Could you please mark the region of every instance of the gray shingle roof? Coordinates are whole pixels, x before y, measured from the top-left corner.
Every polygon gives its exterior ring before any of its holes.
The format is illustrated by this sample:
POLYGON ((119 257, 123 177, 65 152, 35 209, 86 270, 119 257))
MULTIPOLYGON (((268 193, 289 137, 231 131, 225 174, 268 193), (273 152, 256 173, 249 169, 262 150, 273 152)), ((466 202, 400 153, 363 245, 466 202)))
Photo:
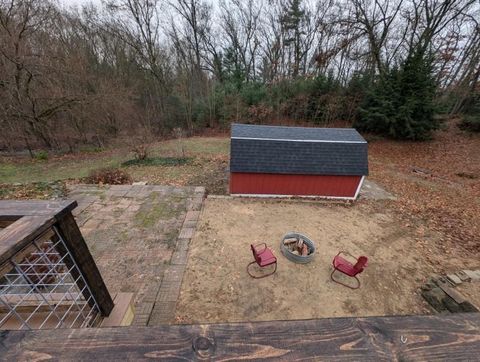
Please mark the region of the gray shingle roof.
POLYGON ((365 140, 353 129, 328 129, 333 131, 346 131, 344 132, 325 132, 327 129, 314 128, 280 127, 244 125, 234 124, 232 128, 230 172, 272 173, 289 174, 343 175, 368 175, 368 146, 365 140), (306 136, 305 130, 309 130, 315 137, 299 138, 302 134, 306 136), (333 140, 328 140, 327 135, 332 135, 333 140), (253 137, 239 137, 240 134, 244 136, 250 135, 253 137), (270 134, 265 130, 272 130, 270 134), (259 130, 256 134, 255 127, 259 130))
POLYGON ((282 140, 291 140, 319 142, 357 142, 366 143, 365 139, 353 128, 323 128, 301 127, 270 126, 239 124, 232 124, 231 138, 244 138, 282 140))

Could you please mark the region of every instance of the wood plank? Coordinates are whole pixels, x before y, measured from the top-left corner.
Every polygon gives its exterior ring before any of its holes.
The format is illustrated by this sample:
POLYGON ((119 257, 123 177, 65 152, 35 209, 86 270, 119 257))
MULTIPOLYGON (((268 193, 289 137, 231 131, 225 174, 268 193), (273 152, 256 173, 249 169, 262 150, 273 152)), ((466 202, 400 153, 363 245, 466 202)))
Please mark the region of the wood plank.
MULTIPOLYGON (((68 311, 73 313, 78 310, 71 306, 75 303, 71 301, 63 301, 60 303, 50 303, 50 306, 45 304, 40 306, 40 302, 25 304, 20 305, 15 308, 15 312, 21 314, 26 314, 25 318, 28 318, 29 315, 34 312, 37 313, 47 313, 51 312, 51 306, 55 307, 55 311, 59 313, 60 315, 68 311)), ((11 310, 2 304, 0 306, 0 320, 11 310)), ((2 324, 2 329, 6 328, 2 324)))
MULTIPOLYGON (((41 328, 50 329, 58 328, 57 325, 59 321, 54 315, 50 315, 50 312, 38 312, 33 315, 29 320, 29 324, 33 329, 38 328, 42 325, 46 318, 47 319, 46 323, 41 328)), ((21 329, 23 325, 15 316, 10 316, 4 323, 0 328, 0 334, 5 333, 4 331, 8 329, 12 330, 13 329, 17 330, 21 329)), ((73 325, 74 328, 80 328, 83 321, 81 316, 75 321, 78 315, 78 312, 74 311, 70 312, 64 320, 64 326, 69 326, 73 325)), ((1 346, 0 347, 0 361, 4 361, 1 346)), ((25 315, 23 317, 27 319, 28 315, 25 315)), ((29 361, 31 359, 26 359, 29 361)))
POLYGON ((51 226, 53 225, 54 221, 62 218, 65 214, 69 213, 77 206, 77 202, 73 200, 55 201, 33 200, 0 200, 0 219, 2 223, 11 222, 8 226, 0 230, 0 265, 11 258, 14 254, 22 249, 35 238, 51 226))
MULTIPOLYGON (((21 263, 25 257, 29 256, 33 252, 38 251, 38 248, 32 243, 27 243, 27 245, 21 250, 15 253, 16 254, 9 259, 11 260, 4 263, 5 264, 0 264, 0 277, 9 272, 14 266, 10 261, 12 260, 17 263, 21 263)), ((52 229, 47 229, 44 233, 34 239, 38 242, 36 243, 42 244, 42 242, 49 240, 55 236, 55 235, 52 229)))
POLYGON ((205 359, 220 360, 265 359, 290 361, 306 359, 356 361, 426 360, 430 361, 459 360, 477 360, 480 349, 480 313, 443 315, 349 318, 206 325, 177 325, 153 327, 128 327, 38 331, 10 331, 0 334, 0 355, 7 360, 53 359, 58 360, 100 360, 104 361, 162 359, 167 360, 186 360, 205 359))
POLYGON ((62 216, 63 213, 72 211, 77 205, 77 201, 71 200, 54 201, 46 200, 0 200, 0 219, 5 220, 11 220, 12 218, 26 216, 62 216))
POLYGON ((19 219, 4 229, 0 230, 0 265, 4 264, 18 252, 24 248, 36 238, 52 226, 55 222, 55 218, 52 216, 48 217, 42 216, 24 216, 19 219))
MULTIPOLYGON (((66 245, 82 274, 100 309, 102 316, 108 316, 113 308, 114 304, 96 264, 80 231, 72 214, 67 212, 56 224, 61 235, 66 245)), ((66 251, 61 249, 61 242, 57 247, 60 254, 64 255, 66 251)), ((79 276, 75 269, 71 271, 73 276, 76 280, 79 276)), ((66 258, 65 263, 69 269, 73 266, 69 264, 70 258, 66 258)), ((83 289, 84 285, 79 280, 78 284, 79 289, 83 289)), ((88 291, 85 289, 85 296, 88 300, 88 291)))
POLYGON ((6 217, 3 219, 2 220, 0 215, 0 228, 5 228, 11 224, 15 221, 18 220, 18 217, 10 217, 9 219, 6 217))
POLYGON ((101 324, 101 327, 128 326, 132 323, 134 315, 134 293, 117 293, 114 298, 114 307, 111 313, 108 317, 104 318, 101 324))
MULTIPOLYGON (((28 244, 27 246, 20 251, 15 254, 10 260, 12 260, 18 263, 22 261, 25 257, 38 250, 36 246, 33 244, 28 244)), ((6 262, 0 265, 0 277, 2 277, 6 274, 14 270, 14 264, 10 261, 6 261, 6 262)))

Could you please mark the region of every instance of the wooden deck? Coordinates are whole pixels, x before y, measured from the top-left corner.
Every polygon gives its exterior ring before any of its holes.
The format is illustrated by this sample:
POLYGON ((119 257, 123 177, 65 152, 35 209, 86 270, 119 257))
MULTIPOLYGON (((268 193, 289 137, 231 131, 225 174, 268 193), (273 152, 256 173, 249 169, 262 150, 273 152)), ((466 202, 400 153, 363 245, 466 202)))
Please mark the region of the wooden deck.
POLYGON ((0 334, 0 356, 6 360, 40 360, 52 358, 62 360, 138 360, 155 358, 165 360, 194 360, 198 359, 227 360, 257 359, 290 360, 314 359, 319 360, 375 361, 448 360, 477 360, 480 352, 480 313, 446 315, 324 319, 314 320, 205 325, 178 325, 155 327, 125 327, 92 329, 21 331, 5 331, 0 334))

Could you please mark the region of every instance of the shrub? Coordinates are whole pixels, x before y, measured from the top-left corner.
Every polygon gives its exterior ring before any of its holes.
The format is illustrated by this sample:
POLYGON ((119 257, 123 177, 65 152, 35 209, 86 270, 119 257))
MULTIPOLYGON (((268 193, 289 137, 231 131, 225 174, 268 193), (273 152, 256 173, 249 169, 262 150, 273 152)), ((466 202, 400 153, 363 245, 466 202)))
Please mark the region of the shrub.
POLYGON ((37 160, 48 160, 48 152, 43 150, 36 153, 35 152, 34 158, 37 160))
POLYGON ((143 160, 147 159, 150 151, 151 146, 148 144, 140 143, 138 144, 132 145, 131 150, 134 154, 135 159, 138 160, 143 160))
POLYGON ((105 149, 101 147, 95 146, 83 146, 85 147, 80 147, 80 151, 82 152, 89 153, 99 153, 105 151, 105 149))
POLYGON ((474 132, 480 132, 480 95, 475 96, 469 102, 465 108, 465 114, 462 120, 459 124, 459 128, 463 130, 474 132))
POLYGON ((248 118, 257 121, 263 122, 269 119, 273 119, 273 112, 272 108, 265 105, 258 105, 256 106, 250 106, 248 109, 248 118))
POLYGON ((193 158, 183 157, 152 157, 154 158, 149 158, 141 160, 137 159, 129 160, 122 163, 122 166, 128 167, 129 166, 134 166, 138 165, 145 166, 179 166, 187 164, 191 162, 193 158))
POLYGON ((153 141, 152 131, 147 129, 142 129, 140 135, 131 138, 126 142, 129 146, 130 150, 134 154, 134 158, 138 160, 144 160, 148 158, 152 149, 152 139, 153 141))
POLYGON ((478 115, 465 115, 459 125, 460 129, 472 132, 480 132, 480 114, 478 115))
POLYGON ((266 87, 262 84, 258 82, 252 82, 244 85, 243 86, 240 94, 242 98, 244 103, 248 106, 255 106, 264 101, 267 96, 267 92, 266 87))
POLYGON ((132 179, 130 175, 126 172, 122 170, 114 168, 104 168, 100 169, 91 171, 89 176, 84 179, 84 183, 95 184, 109 184, 113 185, 130 184, 132 183, 132 179))

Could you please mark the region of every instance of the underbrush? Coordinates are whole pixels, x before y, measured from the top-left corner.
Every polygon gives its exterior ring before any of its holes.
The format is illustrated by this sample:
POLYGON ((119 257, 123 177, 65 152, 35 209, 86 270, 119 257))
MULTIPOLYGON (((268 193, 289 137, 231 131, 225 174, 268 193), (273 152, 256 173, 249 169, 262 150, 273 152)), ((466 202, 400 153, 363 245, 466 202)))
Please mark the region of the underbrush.
POLYGON ((34 154, 34 158, 35 160, 44 161, 48 160, 48 152, 43 150, 40 151, 34 154))
POLYGON ((480 115, 476 116, 470 115, 466 115, 463 119, 459 124, 459 128, 466 131, 475 132, 480 132, 480 115))
POLYGON ((127 172, 120 169, 112 168, 101 168, 103 169, 93 170, 88 177, 84 178, 82 181, 88 184, 108 184, 113 185, 132 184, 132 178, 127 172))
POLYGON ((133 159, 123 162, 122 166, 126 167, 131 166, 177 166, 189 164, 194 158, 182 157, 150 157, 152 158, 140 159, 133 159))

